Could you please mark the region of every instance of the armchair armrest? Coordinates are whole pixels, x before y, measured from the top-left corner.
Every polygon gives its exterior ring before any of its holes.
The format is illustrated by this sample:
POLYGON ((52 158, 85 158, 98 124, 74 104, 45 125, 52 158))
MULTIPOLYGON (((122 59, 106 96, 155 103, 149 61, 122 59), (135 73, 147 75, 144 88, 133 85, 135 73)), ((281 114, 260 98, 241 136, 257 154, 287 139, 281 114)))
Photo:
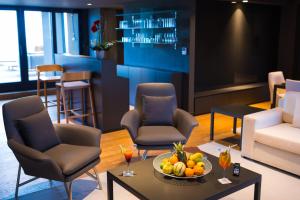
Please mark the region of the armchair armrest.
POLYGON ((45 178, 47 179, 58 180, 63 180, 64 178, 63 174, 60 168, 48 155, 19 143, 12 139, 11 139, 9 140, 8 141, 8 145, 11 149, 19 162, 25 173, 28 175, 45 178))
POLYGON ((187 141, 194 127, 198 126, 198 121, 189 113, 181 109, 176 109, 174 117, 174 122, 175 120, 176 128, 186 137, 187 141))
POLYGON ((137 136, 138 132, 138 130, 140 123, 140 118, 139 114, 137 110, 131 110, 124 114, 121 121, 121 127, 127 129, 133 141, 134 141, 137 136))
POLYGON ((68 144, 86 146, 91 146, 100 147, 100 145, 101 131, 98 129, 86 126, 79 125, 65 124, 54 124, 54 126, 56 133, 62 142, 68 144))
POLYGON ((243 122, 242 151, 242 156, 246 156, 247 157, 252 158, 253 152, 254 138, 254 134, 257 129, 261 129, 277 125, 281 123, 282 123, 282 118, 283 112, 281 108, 274 108, 274 109, 263 111, 256 113, 244 116, 243 122))

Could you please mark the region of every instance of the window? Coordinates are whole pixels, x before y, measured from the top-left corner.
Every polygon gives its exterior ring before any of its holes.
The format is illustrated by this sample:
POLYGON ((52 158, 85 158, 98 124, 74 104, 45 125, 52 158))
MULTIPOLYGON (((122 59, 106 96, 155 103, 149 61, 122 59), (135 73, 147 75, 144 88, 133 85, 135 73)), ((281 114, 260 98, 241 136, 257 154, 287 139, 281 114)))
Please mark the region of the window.
POLYGON ((0 83, 19 82, 21 81, 21 76, 19 58, 19 41, 18 37, 17 16, 17 12, 13 10, 0 10, 0 27, 2 27, 0 34, 0 83))
POLYGON ((24 11, 25 21, 26 43, 27 50, 28 72, 29 80, 37 80, 35 69, 37 65, 49 64, 53 64, 54 62, 53 40, 52 27, 52 16, 50 12, 32 11, 24 11))
MULTIPOLYGON (((55 53, 63 53, 77 55, 79 54, 79 38, 78 13, 63 12, 31 10, 24 8, 15 8, 11 7, 10 9, 0 9, 0 25, 2 28, 0 32, 0 92, 5 92, 23 90, 36 89, 36 65, 52 64, 55 63, 55 53)), ((57 75, 52 73, 47 73, 44 75, 48 76, 57 75)))
POLYGON ((56 20, 56 32, 57 42, 56 40, 57 48, 57 53, 63 53, 77 55, 79 54, 79 37, 78 18, 78 14, 72 13, 57 13, 55 14, 56 20))

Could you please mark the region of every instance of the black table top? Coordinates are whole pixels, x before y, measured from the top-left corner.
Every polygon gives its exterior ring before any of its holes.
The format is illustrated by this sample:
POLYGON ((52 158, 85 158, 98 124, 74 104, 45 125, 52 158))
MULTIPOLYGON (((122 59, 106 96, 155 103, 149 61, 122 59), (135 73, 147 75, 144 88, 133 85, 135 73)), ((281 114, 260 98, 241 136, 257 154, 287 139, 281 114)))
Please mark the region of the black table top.
POLYGON ((278 88, 285 89, 286 87, 286 83, 282 83, 280 84, 274 84, 274 90, 276 86, 277 89, 278 88))
POLYGON ((264 109, 248 106, 249 105, 232 104, 233 105, 217 106, 212 108, 211 111, 211 112, 215 112, 231 116, 233 117, 242 118, 246 115, 258 112, 265 110, 264 109))
POLYGON ((181 180, 168 178, 155 171, 152 164, 153 158, 142 161, 138 161, 130 165, 130 168, 135 171, 136 175, 132 177, 125 177, 121 176, 122 171, 126 169, 126 165, 108 171, 114 178, 115 181, 120 184, 128 190, 137 194, 145 199, 154 199, 152 200, 163 199, 179 200, 188 199, 217 199, 228 195, 234 192, 253 184, 261 179, 261 175, 241 167, 240 176, 236 177, 232 175, 232 168, 227 169, 227 176, 232 182, 231 184, 223 185, 216 180, 222 177, 222 170, 218 164, 218 158, 211 155, 207 155, 208 159, 212 162, 213 169, 210 174, 198 180, 181 180))

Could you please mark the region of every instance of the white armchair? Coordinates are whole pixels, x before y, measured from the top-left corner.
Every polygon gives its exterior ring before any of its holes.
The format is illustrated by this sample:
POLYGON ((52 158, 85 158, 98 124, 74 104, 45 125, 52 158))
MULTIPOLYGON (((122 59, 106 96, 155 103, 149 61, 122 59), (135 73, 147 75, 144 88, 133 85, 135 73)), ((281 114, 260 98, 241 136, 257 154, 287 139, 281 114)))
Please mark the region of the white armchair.
POLYGON ((300 98, 300 93, 290 93, 288 92, 283 103, 283 108, 277 108, 252 114, 248 115, 244 117, 243 127, 242 148, 242 156, 245 157, 262 162, 275 167, 295 174, 300 175, 300 129, 293 127, 292 123, 293 119, 293 111, 295 107, 297 98, 300 98))

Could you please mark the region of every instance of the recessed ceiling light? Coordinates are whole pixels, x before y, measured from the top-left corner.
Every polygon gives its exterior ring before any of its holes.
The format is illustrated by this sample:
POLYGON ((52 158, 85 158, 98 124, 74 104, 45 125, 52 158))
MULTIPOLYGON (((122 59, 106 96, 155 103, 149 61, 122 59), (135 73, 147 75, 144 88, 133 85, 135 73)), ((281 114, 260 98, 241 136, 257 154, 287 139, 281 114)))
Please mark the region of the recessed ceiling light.
POLYGON ((230 2, 233 4, 234 4, 238 3, 235 1, 230 2))
POLYGON ((244 0, 241 2, 245 3, 248 3, 248 0, 244 0))
POLYGON ((87 3, 87 6, 92 6, 94 4, 91 3, 87 3))

